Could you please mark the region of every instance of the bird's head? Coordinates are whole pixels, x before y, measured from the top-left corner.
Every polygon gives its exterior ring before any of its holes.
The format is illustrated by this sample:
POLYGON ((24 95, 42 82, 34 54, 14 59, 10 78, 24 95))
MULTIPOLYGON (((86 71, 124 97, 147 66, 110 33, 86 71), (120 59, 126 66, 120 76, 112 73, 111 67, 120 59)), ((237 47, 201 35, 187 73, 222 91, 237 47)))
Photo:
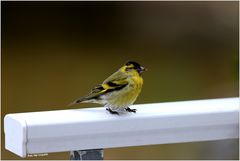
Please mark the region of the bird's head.
POLYGON ((139 63, 132 61, 128 61, 121 69, 122 71, 130 75, 134 75, 139 74, 140 76, 142 72, 147 70, 145 69, 147 68, 142 67, 139 63))

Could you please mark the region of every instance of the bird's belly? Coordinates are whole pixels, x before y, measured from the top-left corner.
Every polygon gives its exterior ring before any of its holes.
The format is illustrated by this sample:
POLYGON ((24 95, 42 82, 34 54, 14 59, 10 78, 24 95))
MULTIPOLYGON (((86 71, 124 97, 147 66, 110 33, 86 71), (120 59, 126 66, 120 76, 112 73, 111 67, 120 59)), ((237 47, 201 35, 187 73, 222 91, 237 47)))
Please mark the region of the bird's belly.
POLYGON ((112 109, 113 110, 120 110, 125 108, 133 104, 137 98, 142 88, 135 85, 131 85, 131 84, 127 86, 122 90, 113 92, 110 94, 105 96, 105 98, 107 102, 106 106, 112 109))

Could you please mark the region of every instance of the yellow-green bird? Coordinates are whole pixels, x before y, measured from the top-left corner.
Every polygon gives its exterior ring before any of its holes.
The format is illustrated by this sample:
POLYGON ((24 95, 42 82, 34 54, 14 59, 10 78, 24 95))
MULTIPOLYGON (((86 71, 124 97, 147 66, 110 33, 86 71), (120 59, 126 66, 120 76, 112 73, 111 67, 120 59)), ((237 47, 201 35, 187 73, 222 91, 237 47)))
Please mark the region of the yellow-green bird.
POLYGON ((113 114, 118 114, 118 111, 122 111, 125 110, 129 112, 136 112, 136 109, 130 109, 129 106, 133 104, 137 98, 141 91, 143 83, 143 79, 141 75, 142 72, 146 69, 139 64, 139 63, 132 61, 128 61, 127 63, 105 80, 104 80, 102 84, 100 84, 93 88, 89 94, 81 98, 76 100, 72 103, 69 105, 74 105, 80 103, 97 103, 105 106, 108 111, 113 114))

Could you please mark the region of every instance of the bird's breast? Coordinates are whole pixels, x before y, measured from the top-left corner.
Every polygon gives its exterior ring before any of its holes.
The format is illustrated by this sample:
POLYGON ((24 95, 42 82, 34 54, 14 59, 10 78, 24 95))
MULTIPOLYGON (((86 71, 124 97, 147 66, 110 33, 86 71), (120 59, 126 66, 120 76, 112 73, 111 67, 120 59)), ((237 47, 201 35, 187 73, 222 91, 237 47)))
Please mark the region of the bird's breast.
POLYGON ((132 77, 129 85, 129 91, 127 95, 128 95, 128 97, 132 98, 133 101, 134 99, 134 102, 141 91, 143 83, 143 79, 140 77, 132 77))
POLYGON ((134 88, 138 89, 139 87, 141 89, 143 84, 143 80, 142 77, 136 76, 132 77, 131 80, 130 85, 134 88))

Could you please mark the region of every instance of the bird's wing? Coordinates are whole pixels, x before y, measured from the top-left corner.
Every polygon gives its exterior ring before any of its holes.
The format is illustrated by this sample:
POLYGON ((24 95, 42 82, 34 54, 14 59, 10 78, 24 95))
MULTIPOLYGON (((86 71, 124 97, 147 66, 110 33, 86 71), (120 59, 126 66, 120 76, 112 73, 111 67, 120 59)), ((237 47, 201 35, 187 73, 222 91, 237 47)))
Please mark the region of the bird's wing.
POLYGON ((128 76, 120 71, 118 71, 114 73, 105 80, 104 80, 102 84, 107 84, 111 86, 122 85, 128 84, 127 77, 128 79, 128 76))
POLYGON ((119 71, 116 72, 110 76, 101 84, 92 89, 91 93, 90 94, 91 96, 96 97, 106 93, 122 89, 123 88, 128 85, 127 76, 122 73, 119 71))
POLYGON ((122 73, 119 72, 121 71, 118 71, 116 72, 106 79, 103 83, 98 85, 94 87, 88 95, 79 99, 78 99, 71 104, 71 105, 80 103, 88 100, 100 98, 98 97, 100 96, 107 93, 119 90, 127 86, 128 85, 127 76, 122 73))
POLYGON ((106 93, 122 89, 123 88, 128 85, 127 76, 128 75, 126 75, 120 71, 118 71, 114 73, 105 80, 104 80, 102 84, 100 84, 93 88, 91 92, 87 97, 87 99, 90 99, 95 98, 103 94, 107 94, 106 93))

